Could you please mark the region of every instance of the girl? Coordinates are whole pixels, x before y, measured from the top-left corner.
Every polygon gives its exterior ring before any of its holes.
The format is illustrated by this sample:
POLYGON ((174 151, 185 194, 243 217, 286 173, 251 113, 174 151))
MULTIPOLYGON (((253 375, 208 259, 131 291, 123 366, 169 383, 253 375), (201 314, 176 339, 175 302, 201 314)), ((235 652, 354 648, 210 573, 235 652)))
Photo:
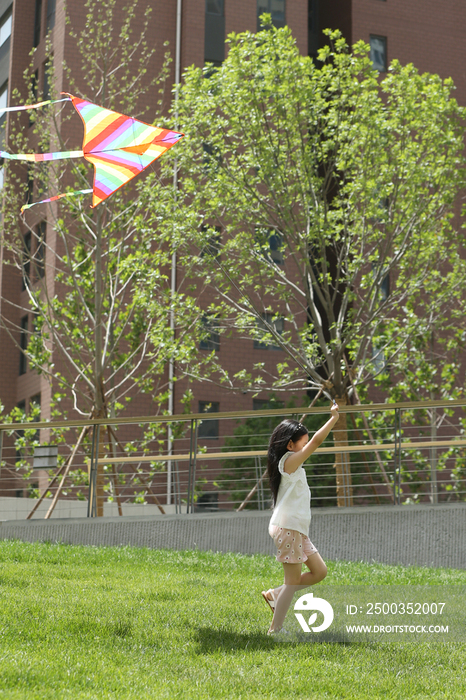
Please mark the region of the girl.
POLYGON ((296 591, 322 581, 327 573, 327 568, 319 553, 308 537, 311 516, 310 507, 310 490, 307 483, 306 474, 302 465, 326 438, 339 418, 338 406, 335 402, 331 408, 332 418, 309 440, 308 430, 300 423, 291 419, 284 420, 274 430, 269 442, 267 471, 273 498, 274 508, 269 527, 269 532, 277 548, 276 560, 282 562, 284 570, 284 585, 261 593, 273 612, 273 619, 268 634, 276 633, 281 629, 286 615, 296 591), (300 572, 304 561, 309 571, 303 574, 300 572))

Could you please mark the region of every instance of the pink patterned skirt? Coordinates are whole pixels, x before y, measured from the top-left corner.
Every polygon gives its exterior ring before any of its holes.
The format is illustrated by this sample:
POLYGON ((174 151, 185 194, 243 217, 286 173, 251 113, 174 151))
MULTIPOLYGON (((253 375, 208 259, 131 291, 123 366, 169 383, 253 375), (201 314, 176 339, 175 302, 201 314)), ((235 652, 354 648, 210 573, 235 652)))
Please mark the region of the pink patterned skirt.
POLYGON ((307 536, 295 530, 274 526, 269 527, 269 533, 273 539, 277 549, 276 561, 287 563, 302 563, 307 560, 310 556, 318 552, 317 548, 315 547, 307 536))

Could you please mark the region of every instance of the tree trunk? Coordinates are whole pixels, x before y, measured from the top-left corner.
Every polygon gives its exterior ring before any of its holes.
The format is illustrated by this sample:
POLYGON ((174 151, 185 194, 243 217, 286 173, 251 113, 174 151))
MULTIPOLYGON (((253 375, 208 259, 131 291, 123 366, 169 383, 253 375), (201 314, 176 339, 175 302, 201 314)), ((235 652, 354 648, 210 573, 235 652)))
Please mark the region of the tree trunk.
MULTIPOLYGON (((105 456, 105 425, 100 426, 99 434, 98 457, 96 481, 96 513, 97 517, 103 517, 104 513, 104 501, 105 497, 104 488, 104 465, 100 462, 105 456)), ((105 409, 102 409, 95 413, 95 418, 101 418, 105 417, 105 409)))
MULTIPOLYGON (((338 507, 353 506, 353 491, 350 464, 350 456, 348 452, 340 452, 336 454, 334 467, 336 471, 337 503, 338 507)), ((334 442, 334 446, 340 448, 348 445, 347 420, 347 413, 341 413, 333 431, 334 442)), ((347 396, 336 398, 339 407, 347 406, 347 396)))

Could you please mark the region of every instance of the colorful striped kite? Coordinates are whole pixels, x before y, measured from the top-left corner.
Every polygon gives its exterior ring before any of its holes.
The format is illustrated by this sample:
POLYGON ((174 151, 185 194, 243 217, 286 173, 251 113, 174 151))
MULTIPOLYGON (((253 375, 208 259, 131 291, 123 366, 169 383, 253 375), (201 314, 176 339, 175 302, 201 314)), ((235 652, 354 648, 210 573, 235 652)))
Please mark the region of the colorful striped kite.
POLYGON ((82 150, 37 154, 11 154, 0 150, 0 157, 7 159, 31 161, 36 162, 83 157, 94 165, 94 177, 93 188, 66 193, 23 206, 21 212, 37 204, 54 201, 63 197, 83 193, 93 193, 93 201, 91 206, 95 207, 141 172, 175 144, 184 134, 152 126, 132 118, 104 108, 67 93, 60 93, 67 96, 61 100, 41 102, 33 105, 26 105, 4 109, 0 112, 34 109, 56 102, 71 101, 82 119, 84 126, 84 135, 82 150))

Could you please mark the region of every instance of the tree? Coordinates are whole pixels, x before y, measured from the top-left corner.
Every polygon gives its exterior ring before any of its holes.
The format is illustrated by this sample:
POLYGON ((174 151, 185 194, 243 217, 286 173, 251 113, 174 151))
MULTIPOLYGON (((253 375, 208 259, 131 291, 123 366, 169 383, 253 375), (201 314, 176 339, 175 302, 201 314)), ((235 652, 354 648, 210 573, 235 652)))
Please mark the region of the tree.
MULTIPOLYGON (((454 408, 447 404, 452 400, 461 400, 464 395, 461 366, 464 349, 464 331, 460 321, 456 328, 450 326, 448 335, 437 334, 436 330, 442 331, 442 323, 432 326, 430 334, 420 332, 410 338, 405 348, 397 354, 395 365, 381 373, 376 379, 376 383, 385 393, 390 403, 411 401, 424 403, 423 407, 402 411, 402 436, 413 436, 413 427, 417 436, 434 441, 443 436, 451 439, 464 437, 465 420, 464 409, 454 408), (443 406, 436 406, 437 401, 445 402, 443 406)), ((403 450, 403 458, 400 464, 400 481, 404 486, 402 493, 406 503, 419 502, 428 499, 433 503, 443 500, 464 500, 464 450, 453 445, 449 450, 435 448, 403 450), (450 474, 448 481, 437 478, 437 471, 448 470, 450 474)), ((393 426, 387 435, 387 423, 381 414, 364 414, 371 427, 371 432, 377 443, 395 441, 393 426)), ((363 402, 367 402, 368 392, 366 386, 358 396, 363 402)), ((386 469, 393 456, 388 452, 385 456, 386 469)), ((364 432, 360 416, 355 419, 364 432)), ((457 311, 453 307, 452 316, 457 311)))
MULTIPOLYGON (((261 364, 232 378, 238 386, 279 391, 321 389, 344 405, 350 400, 354 387, 366 387, 388 367, 409 364, 408 344, 414 336, 454 337, 459 322, 464 329, 464 294, 465 266, 461 256, 465 237, 453 227, 454 200, 464 183, 463 122, 465 112, 453 98, 453 82, 393 61, 383 80, 373 69, 367 45, 359 41, 351 53, 339 32, 329 33, 329 45, 321 50, 317 62, 299 54, 289 29, 268 28, 258 33, 230 34, 228 56, 220 68, 190 68, 185 72, 179 103, 180 127, 188 134, 179 155, 180 177, 179 207, 184 211, 180 242, 186 245, 186 267, 215 290, 219 301, 210 308, 224 326, 233 326, 248 337, 280 347, 285 352, 272 381, 261 364), (217 227, 222 227, 220 256, 193 256, 193 245, 201 249, 217 227)), ((349 460, 341 453, 336 460, 338 504, 352 503, 349 460)), ((342 415, 334 434, 336 447, 347 445, 346 416, 342 415)))
MULTIPOLYGON (((34 327, 24 351, 32 368, 48 377, 55 390, 72 397, 74 410, 93 418, 115 416, 138 391, 150 391, 154 399, 154 411, 165 409, 168 389, 166 367, 169 359, 187 363, 198 354, 192 318, 185 315, 195 305, 183 298, 182 304, 170 287, 171 250, 166 237, 156 234, 158 218, 157 207, 148 207, 147 191, 128 186, 91 212, 88 199, 74 198, 61 201, 60 205, 42 205, 27 212, 22 222, 18 215, 28 189, 33 187, 35 200, 50 195, 58 183, 73 185, 70 190, 88 187, 90 168, 80 161, 57 161, 46 168, 42 162, 26 172, 25 165, 8 164, 4 201, 5 237, 12 261, 22 273, 29 300, 28 310, 34 314, 34 327), (132 260, 144 241, 151 251, 152 270, 150 296, 152 303, 150 314, 139 305, 137 291, 142 269, 132 260), (25 239, 36 241, 26 249, 25 239)), ((71 31, 69 40, 76 42, 81 65, 63 66, 67 80, 66 89, 109 109, 156 121, 162 117, 164 85, 170 60, 168 53, 156 59, 155 48, 150 40, 150 6, 143 13, 143 26, 138 30, 137 0, 131 2, 117 20, 117 0, 110 0, 105 4, 86 1, 86 24, 80 32, 71 31), (151 90, 158 97, 149 114, 146 104, 151 90)), ((9 122, 9 146, 16 151, 36 151, 67 150, 70 134, 69 119, 77 119, 67 104, 48 108, 9 122), (28 117, 32 121, 33 143, 28 144, 25 134, 28 117)), ((29 85, 29 102, 37 102, 37 82, 32 69, 26 77, 29 85)), ((103 471, 99 468, 98 514, 103 515, 103 471)), ((48 64, 48 84, 59 90, 50 54, 48 64)), ((4 316, 3 323, 13 339, 17 330, 4 316)), ((22 102, 17 93, 12 99, 22 102)))

